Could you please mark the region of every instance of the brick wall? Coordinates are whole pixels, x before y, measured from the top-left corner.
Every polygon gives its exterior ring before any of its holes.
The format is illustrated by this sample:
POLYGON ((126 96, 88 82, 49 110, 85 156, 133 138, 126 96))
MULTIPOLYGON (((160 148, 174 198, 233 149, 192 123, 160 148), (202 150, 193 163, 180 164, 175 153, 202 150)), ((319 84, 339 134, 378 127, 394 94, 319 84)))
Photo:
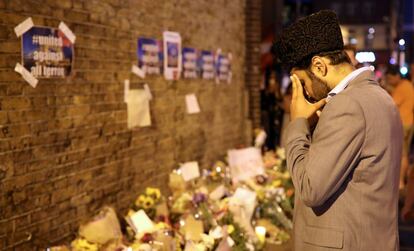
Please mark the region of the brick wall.
POLYGON ((198 160, 203 167, 208 166, 230 148, 247 141, 248 129, 244 64, 245 58, 245 4, 243 0, 216 0, 212 1, 170 0, 0 0, 0 250, 18 243, 30 233, 34 234, 31 242, 17 246, 14 250, 33 250, 70 239, 80 223, 92 215, 103 205, 114 205, 122 214, 143 187, 150 185, 161 187, 165 193, 168 173, 182 161, 198 160), (162 77, 150 77, 145 80, 152 90, 154 97, 151 108, 153 126, 128 130, 126 105, 123 101, 123 79, 130 78, 133 86, 138 86, 142 82, 130 73, 131 65, 137 61, 136 55, 137 37, 143 36, 161 39, 162 31, 167 29, 180 32, 184 45, 213 50, 218 48, 233 54, 233 83, 217 85, 212 81, 194 80, 165 81, 162 77), (57 27, 60 21, 64 21, 76 35, 74 70, 72 77, 56 80, 41 80, 35 90, 13 71, 15 63, 21 61, 20 39, 15 36, 13 28, 28 17, 32 17, 36 25, 57 27), (184 95, 195 92, 198 97, 202 113, 188 116, 185 110, 184 95))
POLYGON ((246 71, 245 75, 246 85, 249 91, 248 93, 249 97, 249 118, 251 118, 253 128, 261 128, 260 91, 260 85, 262 81, 262 76, 260 68, 260 54, 261 32, 261 15, 262 1, 258 0, 246 0, 246 16, 245 20, 246 32, 246 71))

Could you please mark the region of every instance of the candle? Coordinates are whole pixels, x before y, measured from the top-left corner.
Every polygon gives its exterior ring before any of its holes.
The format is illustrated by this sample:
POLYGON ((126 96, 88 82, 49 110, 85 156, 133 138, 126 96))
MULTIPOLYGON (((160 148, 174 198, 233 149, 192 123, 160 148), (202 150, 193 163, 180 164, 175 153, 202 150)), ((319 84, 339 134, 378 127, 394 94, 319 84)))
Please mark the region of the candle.
POLYGON ((264 243, 265 242, 266 232, 266 228, 262 226, 256 226, 255 228, 255 232, 260 242, 260 243, 264 243))

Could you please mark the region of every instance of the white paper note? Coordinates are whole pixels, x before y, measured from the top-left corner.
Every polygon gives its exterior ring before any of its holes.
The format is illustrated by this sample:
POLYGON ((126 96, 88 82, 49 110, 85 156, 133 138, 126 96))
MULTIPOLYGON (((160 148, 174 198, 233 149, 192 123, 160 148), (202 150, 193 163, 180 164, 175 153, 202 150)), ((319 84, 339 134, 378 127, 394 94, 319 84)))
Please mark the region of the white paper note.
POLYGON ((149 101, 145 90, 140 89, 138 90, 129 90, 127 99, 128 121, 128 128, 132 128, 138 126, 143 127, 151 125, 151 119, 150 114, 149 101))
POLYGON ((200 174, 198 162, 194 161, 192 162, 187 162, 183 164, 180 168, 181 174, 183 178, 185 181, 189 181, 196 178, 200 177, 200 174))
POLYGON ((33 21, 31 17, 30 17, 18 25, 14 28, 15 34, 19 37, 33 27, 34 25, 33 21))
POLYGON ((149 100, 152 100, 153 98, 150 88, 148 84, 144 84, 144 89, 146 92, 149 100))
POLYGON ((143 79, 144 79, 146 75, 144 70, 135 65, 132 65, 132 67, 131 71, 138 76, 143 79))
POLYGON ((64 22, 62 22, 64 21, 60 22, 59 27, 58 27, 72 43, 75 43, 76 37, 74 34, 64 22))
POLYGON ((15 70, 17 72, 22 76, 24 80, 30 84, 33 88, 37 88, 36 87, 38 83, 38 79, 37 79, 28 71, 19 63, 16 63, 15 70))
POLYGON ((200 111, 200 109, 197 98, 195 95, 196 94, 189 94, 185 96, 186 101, 187 113, 192 114, 201 112, 200 111))
POLYGON ((237 188, 235 192, 231 198, 231 200, 235 199, 240 202, 244 204, 245 203, 251 203, 255 201, 256 199, 256 194, 255 192, 250 190, 250 189, 240 187, 238 188, 237 188))
POLYGON ((139 211, 130 216, 130 219, 137 232, 137 233, 141 233, 152 232, 152 231, 154 228, 154 224, 151 220, 147 215, 144 210, 139 210, 139 211))
POLYGON ((235 150, 228 150, 228 156, 231 174, 234 183, 241 181, 246 180, 255 176, 264 174, 264 166, 261 154, 260 149, 253 147, 248 148, 235 150))
POLYGON ((124 82, 124 102, 127 102, 129 89, 130 87, 130 81, 129 79, 125 79, 124 82))

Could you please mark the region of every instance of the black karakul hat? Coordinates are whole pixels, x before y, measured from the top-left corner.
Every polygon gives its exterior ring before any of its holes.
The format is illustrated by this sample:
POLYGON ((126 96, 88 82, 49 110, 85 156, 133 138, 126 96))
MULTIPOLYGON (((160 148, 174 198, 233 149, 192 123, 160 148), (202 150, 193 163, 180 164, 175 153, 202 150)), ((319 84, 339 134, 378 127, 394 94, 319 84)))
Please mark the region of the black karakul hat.
POLYGON ((284 30, 279 38, 274 45, 273 51, 284 66, 290 69, 295 66, 301 61, 306 58, 323 52, 328 52, 343 49, 344 45, 339 23, 338 18, 335 12, 328 10, 323 10, 318 12, 297 20, 297 21, 284 30))

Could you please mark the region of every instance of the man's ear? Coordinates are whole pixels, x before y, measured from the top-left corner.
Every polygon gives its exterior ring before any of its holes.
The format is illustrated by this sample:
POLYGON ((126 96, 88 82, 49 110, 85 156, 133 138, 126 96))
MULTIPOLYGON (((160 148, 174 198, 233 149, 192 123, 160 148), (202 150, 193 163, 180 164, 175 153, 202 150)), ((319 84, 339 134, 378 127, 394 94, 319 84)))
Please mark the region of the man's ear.
POLYGON ((327 65, 325 61, 324 61, 322 57, 318 56, 314 56, 312 59, 311 64, 311 69, 315 74, 320 76, 325 77, 327 73, 327 65))

